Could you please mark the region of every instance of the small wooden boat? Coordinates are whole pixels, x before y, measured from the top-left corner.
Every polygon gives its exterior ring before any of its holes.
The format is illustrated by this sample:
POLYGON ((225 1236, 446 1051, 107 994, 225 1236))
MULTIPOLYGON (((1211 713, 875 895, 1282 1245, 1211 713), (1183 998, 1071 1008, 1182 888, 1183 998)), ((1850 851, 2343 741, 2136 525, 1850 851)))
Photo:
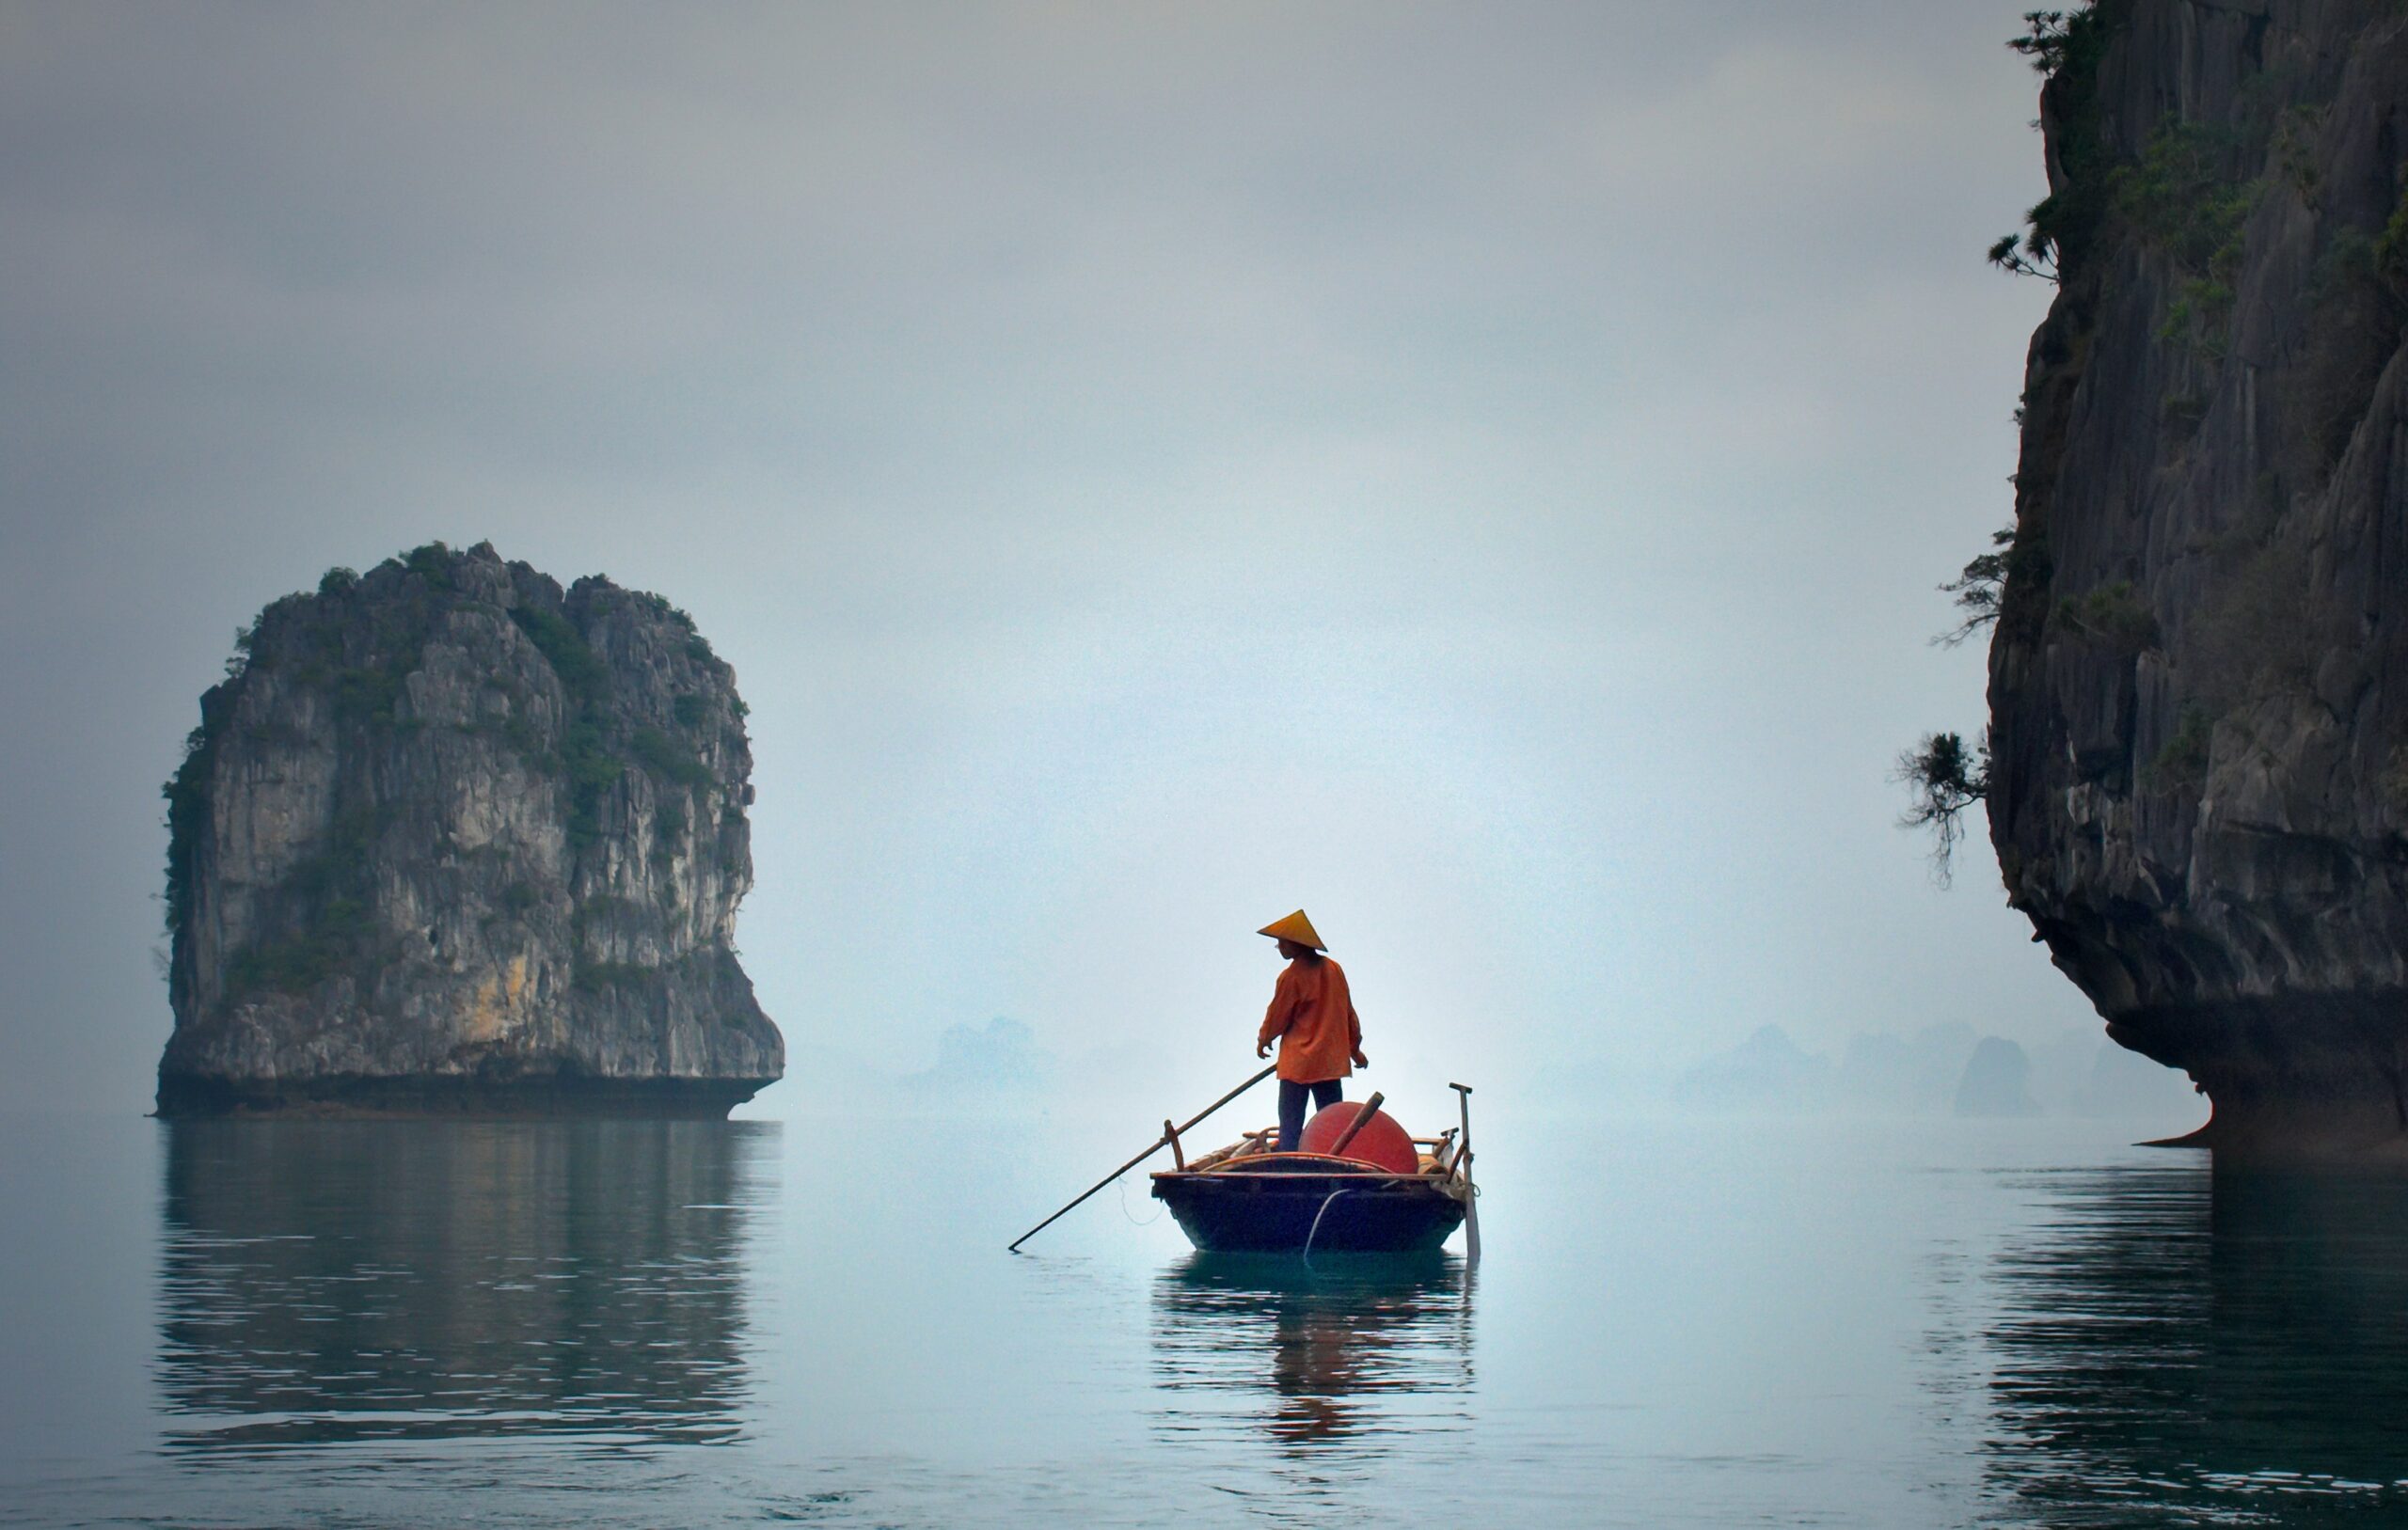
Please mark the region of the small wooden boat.
POLYGON ((1196 1249, 1211 1252, 1302 1252, 1413 1253, 1437 1249, 1464 1220, 1476 1193, 1469 1175, 1469 1153, 1457 1151, 1455 1128, 1435 1138, 1411 1138, 1419 1162, 1412 1175, 1335 1154, 1272 1151, 1277 1128, 1266 1128, 1189 1162, 1151 1175, 1153 1196, 1164 1202, 1196 1249))
POLYGON ((1173 1153, 1175 1169, 1152 1174, 1152 1194, 1166 1204, 1197 1250, 1212 1253, 1312 1253, 1316 1250, 1386 1254, 1427 1253, 1437 1249, 1458 1225, 1467 1225, 1465 1257, 1476 1266, 1480 1257, 1480 1235, 1468 1123, 1469 1085, 1449 1084, 1459 1095, 1463 1124, 1434 1138, 1414 1138, 1378 1110, 1385 1096, 1375 1092, 1358 1107, 1338 1101, 1306 1123, 1303 1152, 1275 1152, 1276 1128, 1261 1128, 1189 1163, 1181 1136, 1276 1070, 1268 1065, 1180 1126, 1166 1119, 1157 1141, 1006 1245, 1011 1253, 1167 1145, 1173 1153))

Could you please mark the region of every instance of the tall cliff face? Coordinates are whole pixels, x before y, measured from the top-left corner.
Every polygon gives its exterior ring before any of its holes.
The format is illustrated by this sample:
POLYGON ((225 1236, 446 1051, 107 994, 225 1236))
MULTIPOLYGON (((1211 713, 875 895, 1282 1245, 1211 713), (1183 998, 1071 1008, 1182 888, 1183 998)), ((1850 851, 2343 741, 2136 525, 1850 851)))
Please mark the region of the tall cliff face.
POLYGON ((2408 15, 2390 0, 2107 0, 2035 39, 2052 71, 2041 98, 2052 190, 2034 225, 2055 257, 2061 290, 2029 353, 2014 539, 1990 658, 1992 835, 2012 900, 2125 1045, 2190 1072, 2215 1103, 2204 1139, 2223 1149, 2408 1153, 2408 375, 2401 333, 2408 317, 2408 15))
POLYGON ((733 675, 684 616, 659 598, 586 577, 567 591, 524 563, 504 564, 488 544, 459 554, 433 544, 356 577, 336 570, 313 595, 288 596, 262 610, 224 682, 208 692, 182 766, 168 785, 172 1035, 159 1068, 162 1114, 282 1108, 721 1114, 783 1073, 783 1039, 759 1008, 731 944, 735 908, 750 884, 748 747, 733 675))

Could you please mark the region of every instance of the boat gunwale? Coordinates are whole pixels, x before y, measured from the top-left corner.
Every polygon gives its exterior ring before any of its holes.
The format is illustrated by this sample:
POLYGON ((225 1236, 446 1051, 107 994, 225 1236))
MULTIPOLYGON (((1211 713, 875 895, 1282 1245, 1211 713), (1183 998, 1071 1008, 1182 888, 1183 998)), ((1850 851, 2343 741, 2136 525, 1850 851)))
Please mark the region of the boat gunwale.
MULTIPOLYGON (((1371 1174, 1411 1178, 1445 1178, 1456 1175, 1457 1168, 1451 1150, 1457 1132, 1451 1128, 1434 1137, 1409 1137, 1414 1148, 1430 1150, 1420 1156, 1430 1160, 1433 1167, 1404 1176, 1360 1159, 1291 1150, 1284 1153, 1263 1145, 1277 1130, 1274 1127, 1244 1134, 1235 1141, 1171 1169, 1151 1171, 1153 1178, 1183 1175, 1243 1174, 1255 1172, 1253 1166, 1271 1159, 1291 1162, 1305 1159, 1345 1167, 1323 1171, 1335 1175, 1371 1174)), ((1302 1174, 1309 1171, 1281 1170, 1278 1174, 1302 1174)))
POLYGON ((1300 1182, 1315 1178, 1344 1179, 1354 1183, 1369 1183, 1426 1186, 1443 1191, 1456 1177, 1444 1172, 1405 1175, 1376 1170, 1359 1173, 1339 1172, 1287 1172, 1266 1173, 1254 1170, 1180 1170, 1154 1171, 1149 1176, 1155 1180, 1191 1181, 1244 1178, 1300 1182))
POLYGON ((1463 1179, 1450 1165, 1408 1175, 1385 1170, 1362 1160, 1303 1153, 1254 1155, 1208 1166, 1151 1171, 1151 1180, 1185 1183, 1216 1180, 1244 1179, 1303 1183, 1316 1180, 1346 1180, 1350 1186, 1378 1187, 1421 1186, 1451 1198, 1461 1199, 1463 1179), (1285 1161, 1314 1160, 1333 1167, 1269 1170, 1254 1166, 1269 1158, 1285 1161))

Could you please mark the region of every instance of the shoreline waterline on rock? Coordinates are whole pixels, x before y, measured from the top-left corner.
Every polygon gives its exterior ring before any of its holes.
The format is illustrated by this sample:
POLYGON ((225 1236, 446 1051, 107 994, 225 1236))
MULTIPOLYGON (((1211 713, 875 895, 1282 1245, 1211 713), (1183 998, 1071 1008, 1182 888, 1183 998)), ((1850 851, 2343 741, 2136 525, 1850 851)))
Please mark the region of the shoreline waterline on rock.
POLYGON ((732 945, 736 907, 750 885, 750 749, 733 671, 668 601, 590 576, 568 588, 483 544, 461 553, 432 543, 359 576, 331 570, 316 591, 275 601, 239 636, 227 680, 207 693, 182 765, 167 785, 171 1035, 160 1064, 159 1113, 722 1114, 784 1074, 784 1039, 760 1009, 732 945))
POLYGON ((524 1120, 570 1116, 675 1120, 720 1120, 777 1080, 612 1080, 570 1076, 531 1076, 489 1080, 447 1078, 345 1077, 319 1079, 290 1090, 270 1082, 242 1082, 179 1076, 162 1079, 154 1113, 160 1119, 273 1116, 281 1118, 524 1120))

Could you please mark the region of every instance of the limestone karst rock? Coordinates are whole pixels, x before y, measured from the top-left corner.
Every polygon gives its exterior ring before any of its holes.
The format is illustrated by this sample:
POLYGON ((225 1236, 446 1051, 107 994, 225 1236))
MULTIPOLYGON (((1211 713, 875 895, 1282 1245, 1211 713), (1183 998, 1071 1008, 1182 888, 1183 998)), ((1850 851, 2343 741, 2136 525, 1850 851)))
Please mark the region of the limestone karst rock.
POLYGON ((2020 1046, 2003 1037, 1981 1037, 1968 1060, 1954 1095, 1954 1113, 1960 1118, 2010 1118, 2036 1116, 2041 1110, 2029 1092, 2030 1058, 2020 1046))
POLYGON ((2028 355, 2014 532, 1990 656, 1992 835, 2010 897, 2125 1046, 2191 1073, 2214 1102, 2203 1139, 2223 1152, 2408 1155, 2408 367, 2401 338, 2408 312, 2408 17, 2390 0, 2106 0, 2036 32, 2051 193, 2033 218, 2060 286, 2028 355))
POLYGON ((172 1033, 159 1068, 161 1114, 254 1110, 721 1114, 782 1075, 784 1040, 759 1007, 731 943, 736 907, 751 884, 749 747, 732 670, 666 600, 587 577, 569 589, 484 545, 458 554, 436 544, 271 604, 244 636, 228 679, 208 692, 183 764, 168 785, 172 1033))

